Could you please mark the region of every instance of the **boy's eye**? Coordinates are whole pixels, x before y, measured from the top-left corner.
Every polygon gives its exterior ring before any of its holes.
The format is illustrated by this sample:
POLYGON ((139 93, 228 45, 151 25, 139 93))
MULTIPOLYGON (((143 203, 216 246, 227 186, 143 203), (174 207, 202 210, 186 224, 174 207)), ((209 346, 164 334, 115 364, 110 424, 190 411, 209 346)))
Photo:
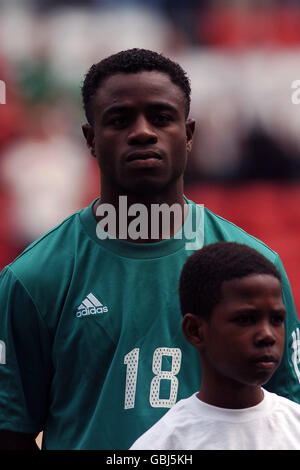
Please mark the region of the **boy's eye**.
POLYGON ((244 314, 242 315, 238 315, 234 320, 234 322, 238 324, 238 325, 245 326, 253 324, 255 321, 255 316, 250 314, 244 314))
POLYGON ((284 315, 280 314, 275 314, 277 315, 273 315, 271 319, 273 325, 278 326, 279 326, 284 323, 284 315))
MULTIPOLYGON (((247 326, 255 324, 255 322, 260 320, 253 314, 243 314, 236 316, 233 320, 235 323, 241 326, 247 326)), ((275 326, 279 326, 283 324, 285 319, 284 315, 280 313, 276 314, 273 314, 270 318, 270 322, 275 326)))

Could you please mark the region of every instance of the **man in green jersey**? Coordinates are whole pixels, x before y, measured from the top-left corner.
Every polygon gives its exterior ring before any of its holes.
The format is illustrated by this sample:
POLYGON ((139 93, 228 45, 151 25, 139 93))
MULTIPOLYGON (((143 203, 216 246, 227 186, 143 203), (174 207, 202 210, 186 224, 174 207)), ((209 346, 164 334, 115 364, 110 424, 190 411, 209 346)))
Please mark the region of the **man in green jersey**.
POLYGON ((234 241, 250 245, 273 262, 282 275, 283 296, 287 312, 285 349, 282 363, 265 388, 300 402, 299 342, 299 325, 288 280, 278 255, 261 242, 229 222, 188 200, 183 196, 183 176, 188 154, 191 148, 195 122, 189 118, 190 90, 189 80, 179 65, 152 51, 133 49, 113 55, 92 66, 85 79, 82 92, 87 118, 83 131, 92 155, 97 158, 101 171, 101 196, 88 207, 74 214, 27 248, 17 259, 3 270, 0 281, 0 447, 5 448, 34 448, 36 434, 43 430, 43 449, 126 449, 177 401, 190 395, 199 387, 201 376, 197 353, 182 335, 177 285, 182 266, 189 255, 201 246, 222 240, 234 241), (168 214, 167 230, 163 226, 168 214))

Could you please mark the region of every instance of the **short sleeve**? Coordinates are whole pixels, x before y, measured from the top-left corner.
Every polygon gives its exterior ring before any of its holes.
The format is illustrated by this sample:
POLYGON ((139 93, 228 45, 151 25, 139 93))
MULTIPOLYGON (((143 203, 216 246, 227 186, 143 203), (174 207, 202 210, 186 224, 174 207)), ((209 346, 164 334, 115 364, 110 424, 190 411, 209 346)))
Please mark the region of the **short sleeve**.
POLYGON ((287 314, 285 323, 286 337, 284 354, 281 363, 279 367, 270 380, 264 387, 270 391, 286 397, 300 404, 300 328, 299 319, 296 310, 289 281, 281 261, 277 254, 277 257, 274 263, 281 275, 282 279, 282 286, 283 298, 287 314))
POLYGON ((0 429, 4 429, 18 432, 31 433, 39 433, 43 428, 47 414, 49 391, 53 370, 51 359, 51 337, 44 320, 41 316, 33 300, 23 284, 15 276, 10 267, 5 267, 0 276, 0 429))

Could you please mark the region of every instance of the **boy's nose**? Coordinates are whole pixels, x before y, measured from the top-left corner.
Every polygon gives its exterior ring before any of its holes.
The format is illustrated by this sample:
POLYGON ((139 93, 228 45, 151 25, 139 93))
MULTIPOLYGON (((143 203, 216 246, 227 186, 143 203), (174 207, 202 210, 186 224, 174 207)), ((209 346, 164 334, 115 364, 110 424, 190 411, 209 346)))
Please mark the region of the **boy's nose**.
POLYGON ((255 335, 255 344, 259 346, 263 345, 271 345, 275 343, 276 341, 276 335, 274 329, 274 327, 268 322, 264 322, 264 323, 260 325, 255 335))

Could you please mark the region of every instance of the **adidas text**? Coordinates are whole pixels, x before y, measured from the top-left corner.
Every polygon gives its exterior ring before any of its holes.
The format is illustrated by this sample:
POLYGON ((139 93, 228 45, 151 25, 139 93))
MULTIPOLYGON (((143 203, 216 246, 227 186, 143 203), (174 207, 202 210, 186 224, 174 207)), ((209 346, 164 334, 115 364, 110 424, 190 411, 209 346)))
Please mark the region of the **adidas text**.
POLYGON ((102 307, 98 307, 84 308, 80 310, 77 311, 76 316, 79 317, 90 315, 92 315, 104 313, 108 312, 108 307, 104 306, 102 307))

